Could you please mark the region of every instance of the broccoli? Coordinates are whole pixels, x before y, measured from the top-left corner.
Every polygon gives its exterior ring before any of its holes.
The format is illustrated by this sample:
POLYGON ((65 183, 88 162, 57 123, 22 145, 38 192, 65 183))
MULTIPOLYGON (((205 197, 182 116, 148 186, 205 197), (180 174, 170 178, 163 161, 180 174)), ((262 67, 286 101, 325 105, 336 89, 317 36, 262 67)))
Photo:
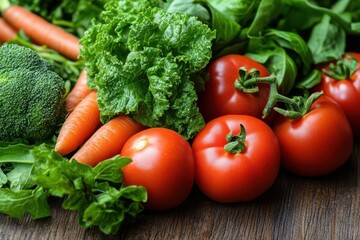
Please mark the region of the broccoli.
POLYGON ((65 102, 64 98, 65 92, 64 80, 55 72, 53 66, 45 60, 41 59, 37 53, 29 48, 15 44, 3 44, 0 48, 0 141, 7 141, 21 138, 30 142, 49 139, 54 133, 58 125, 65 118, 65 102))

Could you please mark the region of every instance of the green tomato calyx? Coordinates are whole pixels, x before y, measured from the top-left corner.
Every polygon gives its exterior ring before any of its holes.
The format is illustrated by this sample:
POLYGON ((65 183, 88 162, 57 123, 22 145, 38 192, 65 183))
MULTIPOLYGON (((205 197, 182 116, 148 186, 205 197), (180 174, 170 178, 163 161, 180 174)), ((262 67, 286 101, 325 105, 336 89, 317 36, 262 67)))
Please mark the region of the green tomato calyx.
POLYGON ((260 73, 258 69, 254 68, 251 68, 248 72, 245 67, 241 67, 240 69, 239 67, 239 76, 234 82, 234 86, 236 89, 246 93, 255 93, 259 92, 259 89, 257 83, 273 83, 277 80, 276 79, 274 75, 272 75, 265 77, 260 77, 260 73))
POLYGON ((274 107, 274 110, 286 117, 291 119, 295 119, 299 118, 303 116, 309 112, 312 105, 315 101, 323 95, 323 91, 314 92, 310 96, 308 91, 305 91, 304 96, 295 96, 291 98, 284 97, 280 99, 278 97, 278 101, 281 101, 285 103, 286 108, 284 109, 278 107, 274 107))
POLYGON ((238 135, 233 135, 232 131, 231 131, 226 135, 226 139, 228 143, 224 145, 224 148, 226 152, 233 154, 242 153, 246 148, 245 141, 246 137, 246 133, 245 128, 241 123, 240 125, 240 131, 238 135))
POLYGON ((344 59, 339 60, 334 64, 335 63, 330 63, 328 67, 330 69, 328 70, 324 68, 322 70, 324 74, 334 79, 335 80, 345 80, 350 78, 355 72, 357 68, 358 64, 358 62, 356 58, 348 54, 344 58, 344 59))

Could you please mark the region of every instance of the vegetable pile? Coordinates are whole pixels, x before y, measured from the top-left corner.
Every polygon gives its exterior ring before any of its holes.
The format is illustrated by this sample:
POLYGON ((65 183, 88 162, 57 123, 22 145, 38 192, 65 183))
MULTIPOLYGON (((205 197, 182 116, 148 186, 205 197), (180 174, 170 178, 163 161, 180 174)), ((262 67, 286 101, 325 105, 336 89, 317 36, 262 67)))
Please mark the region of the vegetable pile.
POLYGON ((0 113, 0 212, 19 219, 28 213, 35 219, 51 216, 50 196, 63 198, 63 209, 78 211, 79 224, 84 227, 97 227, 106 234, 115 234, 147 210, 164 211, 179 206, 187 199, 195 184, 207 198, 219 202, 235 202, 250 201, 261 196, 273 186, 281 168, 303 177, 317 177, 333 173, 347 161, 352 152, 354 137, 360 136, 360 50, 353 44, 360 36, 360 3, 356 1, 260 0, 167 0, 129 0, 57 1, 51 4, 44 0, 3 0, 0 5, 0 108, 5 110, 0 113))

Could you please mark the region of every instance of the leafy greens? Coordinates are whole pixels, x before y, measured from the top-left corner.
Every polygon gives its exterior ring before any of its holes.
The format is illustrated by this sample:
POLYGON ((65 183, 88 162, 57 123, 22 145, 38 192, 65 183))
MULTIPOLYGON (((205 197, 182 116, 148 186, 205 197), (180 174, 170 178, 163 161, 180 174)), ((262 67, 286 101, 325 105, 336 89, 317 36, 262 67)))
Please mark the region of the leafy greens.
POLYGON ((78 220, 80 225, 86 228, 91 227, 97 227, 106 234, 115 234, 125 224, 134 220, 143 210, 143 204, 147 199, 147 194, 145 188, 140 186, 123 186, 122 181, 123 174, 121 168, 130 162, 129 158, 116 156, 100 163, 95 168, 73 161, 69 161, 58 154, 49 146, 44 144, 38 145, 28 145, 19 143, 0 147, 0 212, 19 219, 28 213, 35 219, 46 217, 52 215, 47 201, 49 196, 64 197, 62 207, 65 209, 78 211, 78 220))
POLYGON ((158 1, 113 1, 105 5, 105 10, 101 15, 99 20, 87 31, 81 40, 82 48, 81 55, 84 59, 89 78, 89 86, 98 91, 98 103, 101 113, 101 118, 104 122, 121 113, 125 113, 144 125, 151 127, 160 126, 169 128, 178 132, 188 139, 200 131, 205 124, 197 106, 196 86, 202 85, 196 81, 203 81, 200 71, 205 68, 212 56, 212 41, 215 37, 215 32, 210 30, 207 26, 192 16, 181 14, 177 12, 171 13, 159 8, 158 1))

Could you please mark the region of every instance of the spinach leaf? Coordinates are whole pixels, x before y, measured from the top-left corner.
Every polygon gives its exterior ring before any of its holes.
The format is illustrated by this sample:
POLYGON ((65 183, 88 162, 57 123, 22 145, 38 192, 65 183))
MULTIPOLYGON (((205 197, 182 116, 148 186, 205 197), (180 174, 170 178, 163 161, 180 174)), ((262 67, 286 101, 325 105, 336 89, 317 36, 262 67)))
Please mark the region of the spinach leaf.
POLYGON ((264 31, 278 14, 279 8, 279 1, 281 0, 262 0, 257 10, 255 17, 250 26, 248 32, 249 37, 256 36, 261 36, 264 31))
POLYGON ((271 73, 275 75, 279 92, 282 94, 288 94, 294 86, 297 75, 298 68, 294 61, 287 53, 284 49, 278 46, 272 41, 268 39, 260 38, 253 38, 250 42, 248 50, 246 53, 246 55, 258 62, 262 63, 271 73))
POLYGON ((344 53, 346 46, 346 34, 344 30, 337 24, 332 22, 330 17, 328 15, 324 15, 322 21, 313 27, 312 32, 308 41, 308 45, 313 55, 314 62, 315 64, 330 61, 335 59, 339 59, 344 53))
POLYGON ((26 214, 30 214, 33 219, 37 219, 46 217, 50 216, 51 212, 47 200, 48 195, 45 190, 41 187, 37 187, 34 189, 29 189, 19 190, 15 191, 8 188, 0 188, 0 212, 8 215, 15 218, 21 218, 26 214))
POLYGON ((50 216, 50 209, 47 200, 48 195, 44 189, 36 186, 31 174, 33 169, 34 157, 31 152, 34 146, 18 143, 18 144, 0 145, 0 180, 1 184, 0 193, 0 212, 16 218, 20 218, 26 214, 30 214, 35 219, 50 216))

